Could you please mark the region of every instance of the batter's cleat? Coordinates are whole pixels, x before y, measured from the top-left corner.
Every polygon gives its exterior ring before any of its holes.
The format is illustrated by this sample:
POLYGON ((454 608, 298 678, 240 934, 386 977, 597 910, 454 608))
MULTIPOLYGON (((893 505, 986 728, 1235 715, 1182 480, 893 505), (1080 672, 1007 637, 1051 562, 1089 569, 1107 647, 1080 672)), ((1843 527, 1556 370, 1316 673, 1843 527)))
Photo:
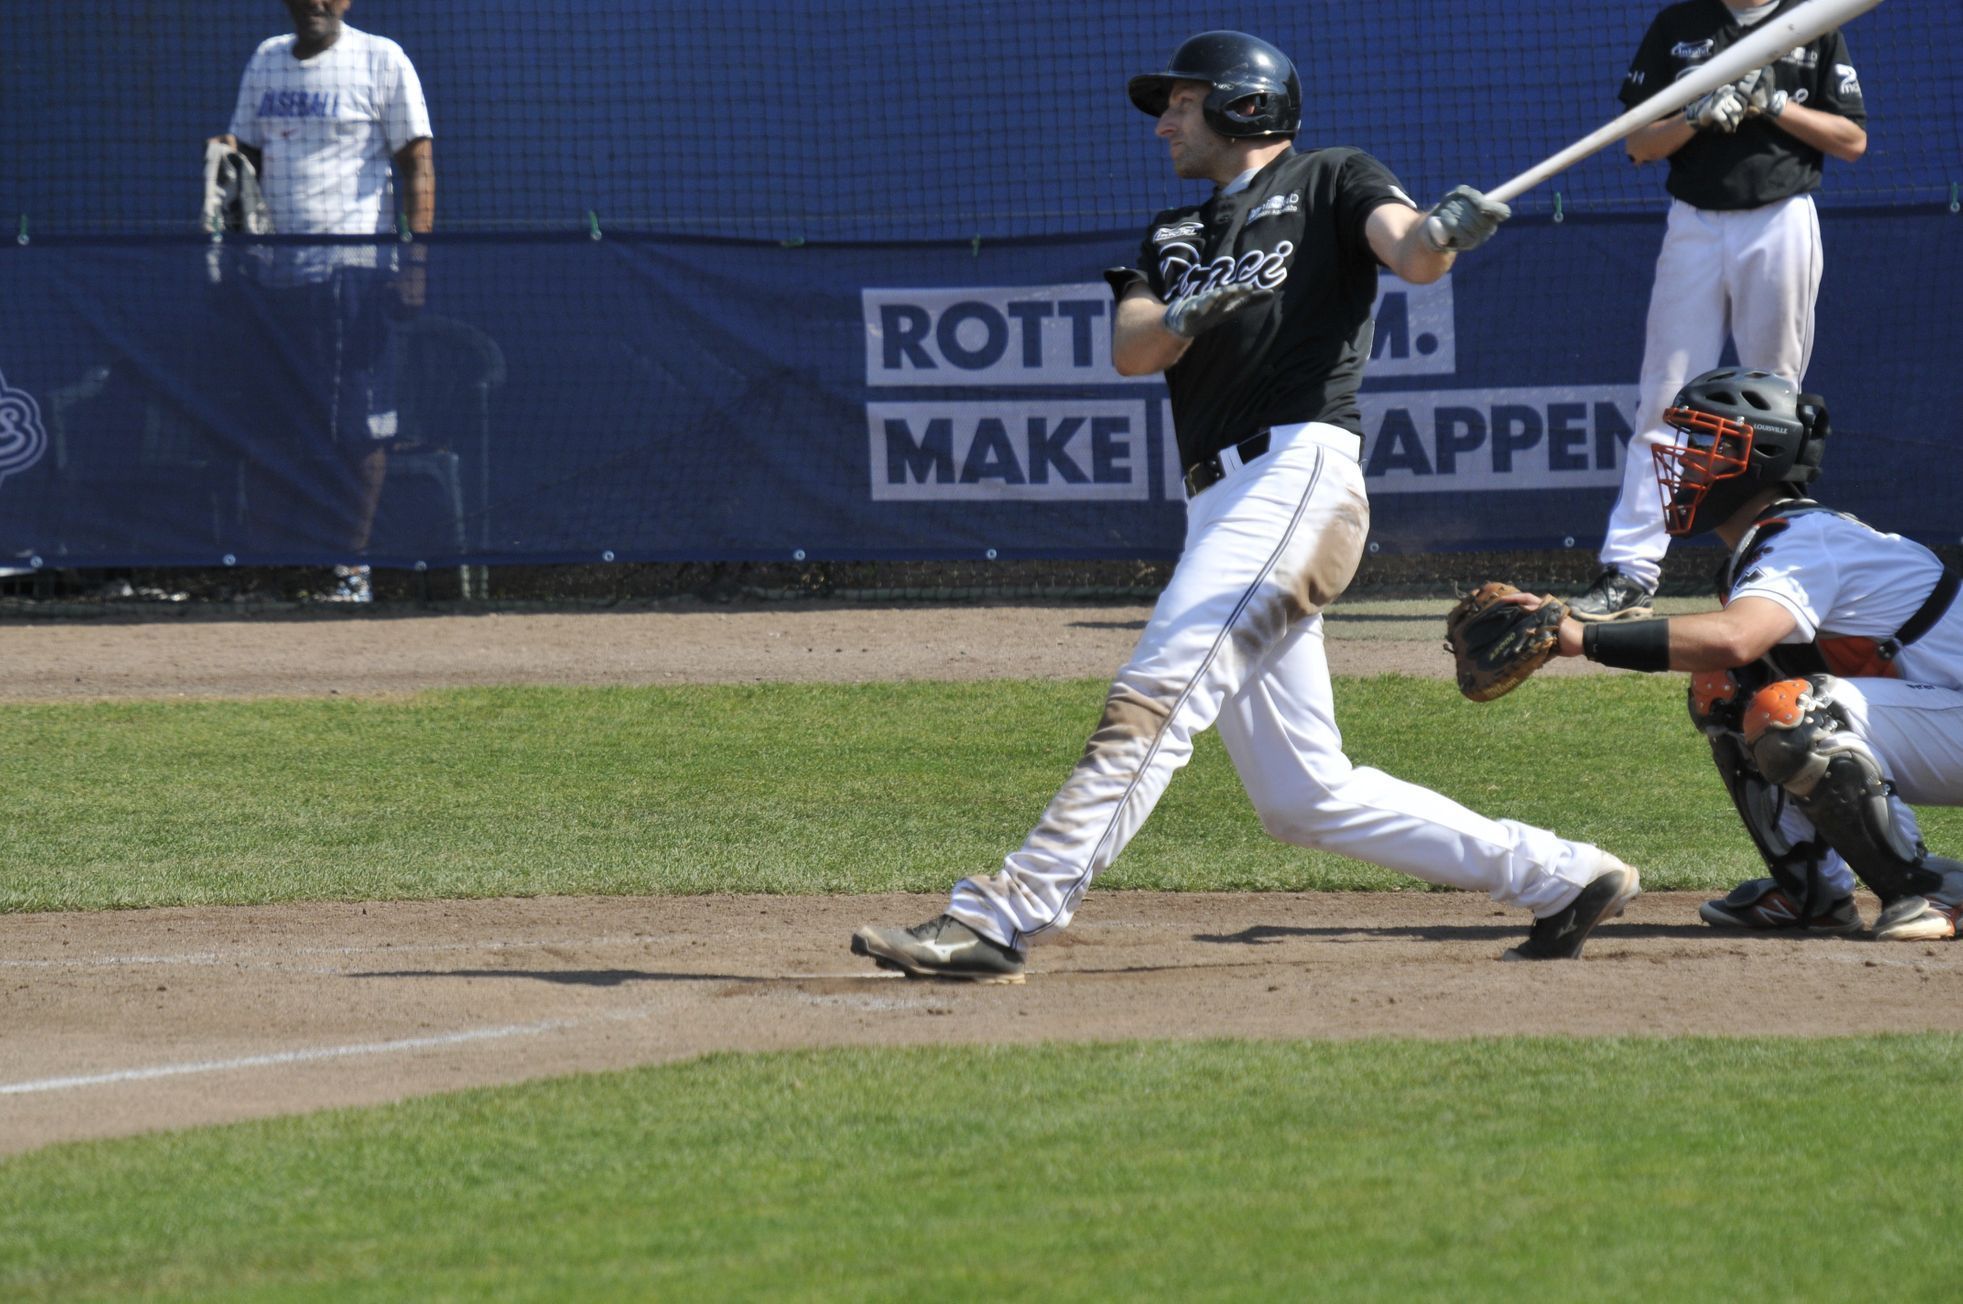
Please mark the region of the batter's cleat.
POLYGON ((1937 899, 1916 896, 1899 899, 1887 906, 1877 918, 1873 935, 1876 941, 1921 941, 1944 940, 1956 937, 1963 920, 1963 904, 1953 904, 1937 899))
POLYGON ((1585 886, 1567 907, 1534 923, 1527 940, 1503 953, 1501 959, 1507 961, 1579 959, 1585 942, 1602 921, 1619 916, 1640 891, 1639 871, 1604 851, 1602 872, 1585 886))
POLYGON ((1709 925, 1723 929, 1799 933, 1845 934, 1861 931, 1863 922, 1852 895, 1831 902, 1824 911, 1807 917, 1801 917, 1799 906, 1774 879, 1767 877, 1741 883, 1724 898, 1705 902, 1699 909, 1700 918, 1709 925))
POLYGON ((1024 980, 1024 958, 1016 949, 994 942, 947 913, 912 928, 860 927, 852 936, 851 953, 871 957, 880 968, 904 972, 908 977, 935 978, 987 984, 1021 984, 1024 980))
POLYGON ((1599 574, 1586 592, 1569 603, 1568 612, 1574 619, 1584 622, 1601 622, 1650 618, 1655 614, 1651 604, 1655 590, 1614 568, 1609 568, 1599 574))

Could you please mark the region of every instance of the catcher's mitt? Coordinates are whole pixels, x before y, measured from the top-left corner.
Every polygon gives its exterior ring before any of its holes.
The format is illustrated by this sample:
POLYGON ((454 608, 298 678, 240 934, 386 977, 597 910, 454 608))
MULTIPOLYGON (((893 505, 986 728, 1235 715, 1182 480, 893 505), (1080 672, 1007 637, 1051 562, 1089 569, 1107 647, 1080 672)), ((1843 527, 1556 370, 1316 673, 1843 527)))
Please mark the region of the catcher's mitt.
POLYGON ((1460 600, 1447 616, 1445 648, 1455 657, 1457 681, 1463 695, 1476 702, 1491 701, 1509 692, 1557 653, 1559 623, 1567 613, 1566 603, 1549 595, 1535 611, 1501 599, 1520 590, 1504 582, 1488 581, 1460 600))

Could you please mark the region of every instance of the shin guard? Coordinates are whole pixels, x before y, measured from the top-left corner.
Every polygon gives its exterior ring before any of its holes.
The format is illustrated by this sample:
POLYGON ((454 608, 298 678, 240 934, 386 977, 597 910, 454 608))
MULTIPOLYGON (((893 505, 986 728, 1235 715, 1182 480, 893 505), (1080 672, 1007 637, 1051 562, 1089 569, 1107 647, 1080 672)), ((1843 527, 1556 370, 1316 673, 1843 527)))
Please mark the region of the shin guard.
POLYGON ((1836 679, 1826 674, 1772 683, 1753 696, 1743 718, 1743 739, 1760 774, 1786 791, 1827 842, 1886 904, 1907 896, 1923 895, 1941 888, 1943 878, 1939 864, 1931 864, 1926 848, 1906 837, 1896 825, 1891 807, 1892 790, 1880 763, 1864 739, 1850 729, 1845 713, 1832 699, 1836 679))
POLYGON ((1718 773, 1769 873, 1806 920, 1829 911, 1834 895, 1822 873, 1830 847, 1823 836, 1796 841, 1780 828, 1790 797, 1760 774, 1738 728, 1748 695, 1730 672, 1709 672, 1692 677, 1688 706, 1693 723, 1707 736, 1718 773))

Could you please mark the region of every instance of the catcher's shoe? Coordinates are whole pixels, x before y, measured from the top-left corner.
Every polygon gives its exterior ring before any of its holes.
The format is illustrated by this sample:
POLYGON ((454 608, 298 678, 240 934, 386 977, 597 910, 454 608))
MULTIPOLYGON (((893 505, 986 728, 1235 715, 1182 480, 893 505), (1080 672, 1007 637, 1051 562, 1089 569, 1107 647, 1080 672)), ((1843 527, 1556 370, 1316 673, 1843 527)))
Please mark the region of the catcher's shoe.
POLYGON ((1655 590, 1616 569, 1610 567, 1599 574, 1586 592, 1568 604, 1568 612, 1574 619, 1584 622, 1599 622, 1650 618, 1655 614, 1651 604, 1655 590))
POLYGON ((1861 931, 1863 922, 1852 895, 1833 901, 1822 913, 1801 917, 1799 906, 1774 879, 1767 877, 1748 881, 1737 886, 1725 898, 1705 902, 1699 909, 1700 918, 1709 925, 1723 929, 1841 934, 1861 931))
POLYGON ((1547 917, 1536 920, 1526 941, 1504 952, 1500 959, 1510 961, 1579 959, 1586 940, 1601 921, 1620 916, 1629 902, 1640 893, 1639 871, 1610 854, 1602 852, 1603 869, 1567 907, 1547 917))
POLYGON ((1963 928, 1963 890, 1963 884, 1956 881, 1963 876, 1951 873, 1941 894, 1902 898, 1888 905, 1877 918, 1873 935, 1876 941, 1911 941, 1944 940, 1956 937, 1963 928))
POLYGON ((938 978, 990 984, 1018 984, 1024 982, 1024 959, 1019 951, 988 939, 953 916, 945 914, 912 928, 860 927, 852 937, 851 953, 871 957, 881 968, 901 971, 910 977, 938 978))

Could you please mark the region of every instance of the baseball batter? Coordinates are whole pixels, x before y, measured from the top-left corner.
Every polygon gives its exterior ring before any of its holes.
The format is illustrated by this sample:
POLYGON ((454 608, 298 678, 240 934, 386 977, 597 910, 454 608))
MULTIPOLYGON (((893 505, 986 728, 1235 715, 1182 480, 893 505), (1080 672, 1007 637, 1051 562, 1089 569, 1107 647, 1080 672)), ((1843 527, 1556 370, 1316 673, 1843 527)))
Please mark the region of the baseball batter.
POLYGON ((1508 959, 1575 958, 1592 929, 1638 893, 1638 872, 1608 853, 1517 822, 1485 818, 1434 792, 1349 762, 1334 718, 1321 612, 1348 584, 1363 554, 1369 511, 1359 459, 1361 422, 1356 396, 1369 346, 1379 266, 1417 284, 1437 281, 1509 213, 1466 186, 1423 215, 1380 161, 1352 148, 1294 151, 1302 101, 1296 69, 1277 48, 1240 32, 1211 31, 1184 42, 1164 70, 1129 82, 1131 102, 1154 118, 1178 175, 1215 184, 1206 203, 1160 213, 1147 227, 1136 266, 1107 273, 1116 295, 1113 360, 1125 375, 1166 374, 1189 503, 1184 551, 1076 766, 1022 846, 992 875, 958 882, 945 914, 913 928, 863 927, 851 949, 914 976, 1020 982, 1029 945, 1067 926, 1092 882, 1137 832, 1201 731, 1216 724, 1266 830, 1285 841, 1353 856, 1533 911, 1538 922, 1508 959))
POLYGON ((1690 710, 1770 874, 1701 907, 1701 917, 1720 928, 1852 932, 1863 926, 1851 894, 1858 876, 1884 903, 1873 932, 1878 941, 1952 938, 1963 915, 1963 865, 1928 853, 1910 804, 1963 805, 1963 602, 1955 601, 1963 580, 1931 551, 1801 496, 1818 471, 1830 428, 1824 401, 1767 372, 1724 369, 1692 379, 1665 415, 1675 437, 1653 461, 1672 536, 1715 532, 1732 550, 1721 579, 1722 612, 1589 626, 1562 620, 1559 652, 1633 669, 1691 671, 1690 710))
MULTIPOLYGON (((1637 164, 1668 159, 1671 203, 1649 304, 1636 436, 1629 445, 1620 495, 1609 517, 1595 585, 1570 608, 1583 621, 1647 617, 1669 540, 1651 470, 1651 450, 1670 439, 1661 412, 1686 379, 1717 366, 1728 333, 1741 364, 1802 382, 1813 344, 1814 312, 1823 263, 1817 214, 1811 194, 1820 185, 1824 158, 1857 161, 1867 148, 1860 83, 1839 30, 1832 30, 1739 80, 1693 101, 1684 111, 1631 133, 1625 145, 1637 164)), ((1740 40, 1755 26, 1801 0, 1685 0, 1666 9, 1653 21, 1622 84, 1620 100, 1631 108, 1740 40)))

